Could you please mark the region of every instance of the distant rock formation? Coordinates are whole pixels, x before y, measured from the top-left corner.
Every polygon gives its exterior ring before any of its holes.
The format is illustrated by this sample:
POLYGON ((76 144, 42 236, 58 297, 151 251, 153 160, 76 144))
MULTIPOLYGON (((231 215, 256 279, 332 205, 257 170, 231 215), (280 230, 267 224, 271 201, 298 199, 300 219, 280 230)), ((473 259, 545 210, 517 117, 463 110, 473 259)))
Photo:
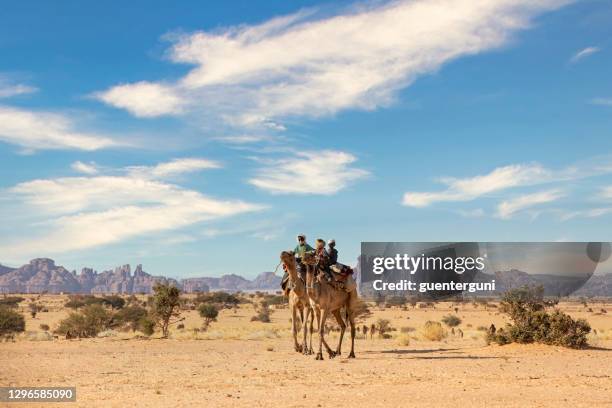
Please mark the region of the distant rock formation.
POLYGON ((125 294, 140 293, 151 293, 156 282, 163 282, 172 284, 180 288, 186 293, 215 291, 222 290, 231 292, 256 290, 267 291, 279 289, 281 278, 270 272, 261 273, 252 281, 235 274, 224 275, 218 278, 205 277, 184 279, 180 282, 174 279, 161 276, 153 276, 145 272, 141 265, 137 265, 132 274, 130 265, 125 265, 99 273, 91 268, 82 268, 80 275, 75 271, 71 272, 61 266, 57 266, 53 260, 46 258, 39 258, 33 260, 28 264, 18 268, 10 268, 0 264, 0 293, 40 293, 44 292, 53 293, 121 293, 125 294))

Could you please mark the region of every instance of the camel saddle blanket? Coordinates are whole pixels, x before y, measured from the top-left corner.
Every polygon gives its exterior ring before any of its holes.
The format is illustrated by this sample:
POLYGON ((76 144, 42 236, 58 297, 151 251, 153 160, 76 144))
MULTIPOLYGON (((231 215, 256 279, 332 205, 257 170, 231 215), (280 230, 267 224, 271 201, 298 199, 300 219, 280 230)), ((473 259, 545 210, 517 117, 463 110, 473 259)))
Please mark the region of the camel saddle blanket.
POLYGON ((342 283, 343 289, 348 292, 352 292, 357 286, 356 282, 352 275, 353 275, 353 270, 349 266, 341 264, 335 264, 330 267, 333 276, 336 282, 342 283))

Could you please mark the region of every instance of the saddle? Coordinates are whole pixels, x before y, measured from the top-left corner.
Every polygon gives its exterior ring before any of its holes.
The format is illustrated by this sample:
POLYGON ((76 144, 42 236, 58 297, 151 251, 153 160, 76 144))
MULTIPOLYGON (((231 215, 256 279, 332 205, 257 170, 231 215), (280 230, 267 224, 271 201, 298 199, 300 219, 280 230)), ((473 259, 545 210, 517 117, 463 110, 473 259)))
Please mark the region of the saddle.
POLYGON ((334 281, 330 283, 338 290, 344 290, 350 293, 356 286, 356 282, 352 276, 354 272, 352 268, 346 265, 341 264, 337 263, 338 264, 331 265, 330 268, 334 281))

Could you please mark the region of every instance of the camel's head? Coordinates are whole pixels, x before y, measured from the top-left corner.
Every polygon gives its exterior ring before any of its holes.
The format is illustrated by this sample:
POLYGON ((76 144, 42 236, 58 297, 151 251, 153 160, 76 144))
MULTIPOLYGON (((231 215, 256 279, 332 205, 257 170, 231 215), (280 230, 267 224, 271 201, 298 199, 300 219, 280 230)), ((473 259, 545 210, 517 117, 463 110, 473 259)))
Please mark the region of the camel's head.
POLYGON ((284 251, 280 253, 280 261, 286 265, 292 265, 292 263, 295 263, 295 255, 293 251, 284 251))
POLYGON ((317 263, 317 259, 314 253, 312 252, 305 252, 303 258, 302 256, 302 261, 304 264, 311 265, 316 265, 317 263))

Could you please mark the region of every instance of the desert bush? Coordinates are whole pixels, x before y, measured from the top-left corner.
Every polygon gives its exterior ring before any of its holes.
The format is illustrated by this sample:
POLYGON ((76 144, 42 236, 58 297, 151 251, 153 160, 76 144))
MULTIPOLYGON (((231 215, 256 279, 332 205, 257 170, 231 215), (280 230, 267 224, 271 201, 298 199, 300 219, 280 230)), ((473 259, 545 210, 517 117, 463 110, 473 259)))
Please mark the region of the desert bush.
POLYGON ((64 335, 67 338, 81 338, 94 337, 100 332, 109 328, 112 321, 112 314, 106 308, 99 304, 91 304, 82 308, 81 312, 73 312, 65 319, 60 322, 58 327, 55 331, 56 334, 64 335))
POLYGON ((284 296, 280 295, 265 295, 264 300, 270 305, 283 305, 288 304, 288 298, 284 296))
POLYGON ((231 308, 241 303, 241 299, 237 296, 226 292, 221 291, 219 292, 203 293, 199 293, 196 298, 195 301, 196 304, 207 303, 211 303, 217 305, 219 309, 231 308))
POLYGON ((477 331, 489 332, 487 331, 489 331, 489 327, 488 329, 487 327, 482 325, 477 327, 477 331))
POLYGON ((400 333, 410 333, 415 331, 416 329, 412 327, 401 327, 400 329, 400 333))
POLYGON ((409 346, 410 344, 410 337, 407 333, 403 333, 403 331, 397 338, 398 344, 401 346, 409 346))
POLYGON ((185 325, 182 323, 181 323, 177 325, 177 329, 181 330, 185 329, 185 325))
POLYGON ((67 308, 75 309, 75 310, 84 306, 85 306, 85 304, 84 300, 80 297, 70 297, 68 301, 69 302, 66 302, 64 306, 67 308))
POLYGON ((271 311, 268 304, 264 301, 265 302, 261 302, 260 306, 257 310, 257 315, 253 316, 250 321, 259 321, 264 323, 268 323, 271 321, 270 317, 271 311))
POLYGON ((514 324, 509 324, 504 328, 488 334, 487 341, 497 343, 501 345, 514 342, 521 343, 531 343, 535 342, 574 348, 582 348, 587 346, 587 336, 591 329, 587 321, 583 319, 575 320, 570 316, 558 310, 548 313, 545 309, 547 304, 543 299, 543 286, 533 287, 524 287, 506 292, 501 303, 501 310, 509 315, 514 324))
POLYGON ((392 329, 390 321, 386 319, 378 319, 376 323, 376 330, 378 331, 379 337, 384 338, 388 338, 388 332, 392 331, 392 329))
POLYGON ((212 304, 207 303, 203 303, 199 305, 198 311, 199 315, 204 319, 204 327, 208 329, 208 327, 212 321, 215 321, 219 313, 216 307, 212 304))
POLYGON ((125 307, 117 312, 113 317, 112 324, 111 326, 115 328, 130 328, 134 333, 140 326, 140 322, 143 318, 147 316, 147 310, 140 306, 136 304, 130 304, 129 306, 125 307))
POLYGON ((26 300, 22 297, 12 296, 5 296, 2 298, 0 298, 0 307, 16 308, 20 302, 26 300))
POLYGON ((371 312, 368 307, 367 303, 360 299, 357 299, 353 312, 355 314, 353 315, 356 320, 361 320, 361 321, 367 318, 371 315, 371 312))
POLYGON ((458 316, 452 315, 446 315, 441 319, 443 323, 447 325, 449 327, 455 327, 460 325, 462 321, 458 316))
POLYGON ((25 320, 23 315, 14 310, 10 307, 4 306, 0 306, 0 338, 10 337, 17 333, 23 332, 25 329, 25 320))
POLYGON ((50 330, 50 326, 47 324, 40 324, 39 328, 44 331, 48 331, 50 330))
POLYGON ((167 338, 169 333, 169 328, 170 324, 178 323, 178 320, 172 321, 172 318, 178 318, 180 315, 179 303, 180 305, 180 290, 175 286, 167 284, 157 283, 153 288, 154 291, 153 300, 152 316, 161 329, 163 338, 167 338))
POLYGON ((121 296, 115 295, 110 295, 102 298, 101 301, 102 303, 111 307, 114 309, 121 309, 125 306, 126 302, 121 296))
POLYGON ((443 328, 441 323, 432 321, 427 321, 421 330, 421 334, 424 339, 431 341, 440 341, 448 336, 448 332, 443 328))
POLYGON ((147 315, 147 316, 143 317, 139 322, 139 328, 142 333, 147 336, 150 336, 154 334, 156 323, 152 318, 147 315))

